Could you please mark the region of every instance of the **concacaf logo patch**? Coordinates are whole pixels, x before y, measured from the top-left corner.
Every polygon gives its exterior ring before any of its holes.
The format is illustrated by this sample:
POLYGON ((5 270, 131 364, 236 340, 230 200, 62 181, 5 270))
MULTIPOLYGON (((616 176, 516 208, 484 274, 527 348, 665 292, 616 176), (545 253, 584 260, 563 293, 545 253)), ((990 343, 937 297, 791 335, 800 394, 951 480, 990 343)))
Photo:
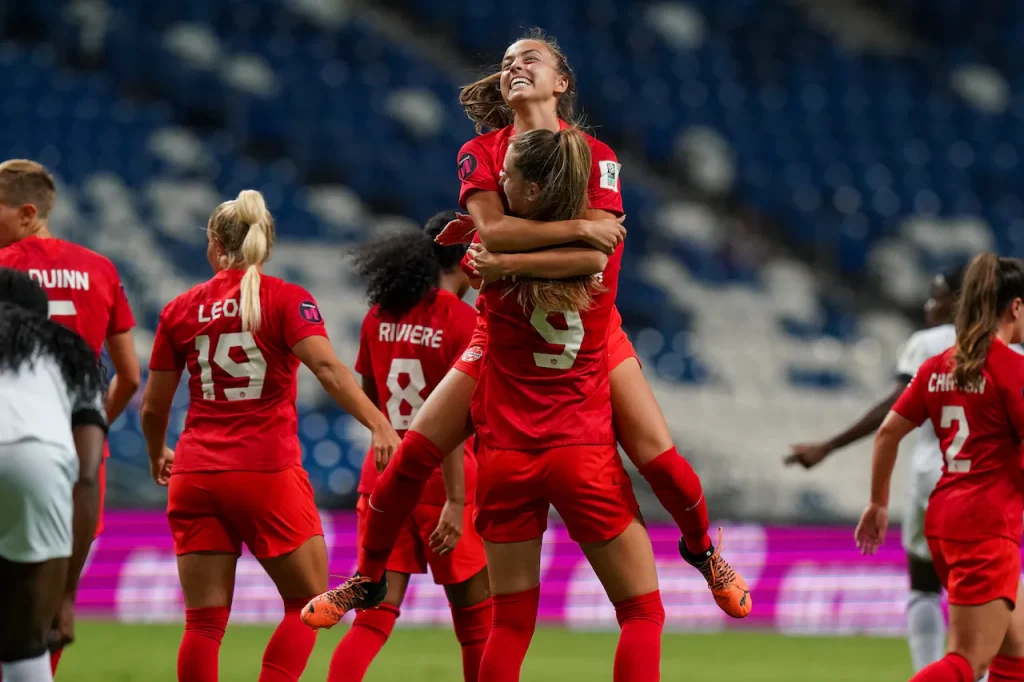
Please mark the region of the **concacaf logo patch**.
POLYGON ((458 171, 460 180, 465 181, 474 173, 477 167, 478 163, 474 155, 470 153, 463 153, 458 160, 458 171))
POLYGON ((305 321, 316 324, 324 322, 316 304, 312 301, 303 301, 299 307, 299 314, 305 321))
POLYGON ((465 350, 461 357, 462 362, 474 362, 479 360, 482 356, 483 352, 481 346, 471 346, 465 350))

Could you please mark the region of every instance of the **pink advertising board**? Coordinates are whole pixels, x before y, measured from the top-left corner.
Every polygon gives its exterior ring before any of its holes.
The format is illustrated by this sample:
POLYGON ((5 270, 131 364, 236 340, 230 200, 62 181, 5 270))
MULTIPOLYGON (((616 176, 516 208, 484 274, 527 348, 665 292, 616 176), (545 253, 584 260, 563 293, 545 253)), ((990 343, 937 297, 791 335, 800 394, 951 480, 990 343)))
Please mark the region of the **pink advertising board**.
MULTIPOLYGON (((700 575, 680 559, 675 549, 678 534, 672 526, 658 525, 650 529, 658 561, 661 590, 666 607, 668 627, 678 631, 713 631, 736 627, 748 627, 794 634, 848 634, 901 635, 908 587, 898 530, 895 526, 877 557, 862 557, 854 547, 851 527, 792 527, 749 525, 725 525, 725 550, 731 562, 740 569, 751 587, 755 608, 749 618, 738 622, 725 617, 714 604, 700 575)), ((160 511, 117 511, 107 512, 105 532, 95 544, 80 585, 79 604, 82 617, 110 618, 128 622, 171 622, 183 619, 183 603, 177 579, 175 558, 166 520, 160 511)), ((615 629, 615 616, 587 562, 561 526, 554 522, 547 532, 542 567, 541 619, 549 624, 582 629, 615 629)), ((251 555, 240 559, 232 622, 274 622, 283 609, 274 587, 251 555)), ((424 575, 414 578, 401 614, 403 624, 450 624, 445 594, 424 575)), ((349 575, 355 564, 355 515, 350 512, 323 512, 332 576, 349 575)))

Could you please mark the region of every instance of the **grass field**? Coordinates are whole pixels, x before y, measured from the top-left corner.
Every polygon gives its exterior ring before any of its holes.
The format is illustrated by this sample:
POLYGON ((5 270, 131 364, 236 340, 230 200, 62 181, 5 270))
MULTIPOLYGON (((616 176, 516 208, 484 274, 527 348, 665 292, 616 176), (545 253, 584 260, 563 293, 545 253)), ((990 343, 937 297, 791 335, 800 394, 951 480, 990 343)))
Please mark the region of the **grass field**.
MULTIPOLYGON (((850 638, 791 638, 765 634, 731 633, 712 635, 667 634, 663 641, 663 679, 667 681, 711 680, 725 682, 904 682, 911 676, 905 642, 900 639, 850 638)), ((175 682, 175 659, 182 626, 132 626, 98 622, 82 622, 77 625, 77 643, 65 653, 58 676, 58 682, 175 682)), ((616 633, 582 633, 559 630, 538 630, 522 673, 523 682, 610 681, 616 633)), ((370 669, 366 682, 461 682, 461 661, 452 632, 444 630, 400 628, 370 669)), ((220 682, 255 682, 258 676, 262 652, 271 630, 263 627, 230 626, 221 651, 220 682)), ((329 658, 344 629, 322 632, 303 681, 325 681, 329 658)))

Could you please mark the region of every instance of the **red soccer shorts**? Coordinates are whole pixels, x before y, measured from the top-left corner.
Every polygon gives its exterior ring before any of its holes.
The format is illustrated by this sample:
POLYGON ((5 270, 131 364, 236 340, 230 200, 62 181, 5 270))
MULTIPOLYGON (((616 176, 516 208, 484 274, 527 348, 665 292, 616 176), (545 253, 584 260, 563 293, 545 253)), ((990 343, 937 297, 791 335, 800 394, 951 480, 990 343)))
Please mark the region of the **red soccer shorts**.
POLYGON ((478 448, 478 476, 476 529, 485 540, 495 543, 522 542, 540 537, 546 529, 549 505, 553 505, 565 524, 571 539, 578 543, 592 543, 610 540, 622 533, 639 513, 632 486, 615 446, 567 446, 536 453, 489 449, 481 443, 478 448))
MULTIPOLYGON (((430 548, 429 538, 438 525, 443 505, 421 503, 416 506, 413 512, 403 525, 387 564, 387 570, 407 574, 425 574, 429 566, 435 585, 455 585, 470 579, 486 567, 486 559, 482 540, 473 527, 474 504, 466 503, 463 524, 463 535, 453 551, 445 555, 439 555, 430 548)), ((368 505, 369 495, 363 494, 357 504, 357 533, 360 549, 366 521, 366 516, 370 511, 368 505)))
POLYGON ((173 474, 170 480, 167 513, 177 556, 202 551, 240 554, 243 542, 257 559, 266 559, 284 555, 298 548, 312 537, 324 534, 308 476, 302 467, 297 466, 278 472, 221 472, 173 474))
POLYGON ((1007 599, 1014 608, 1021 576, 1021 556, 1019 543, 1003 538, 987 538, 977 542, 956 542, 929 537, 928 542, 935 568, 942 584, 948 591, 950 604, 965 606, 980 605, 1000 599, 1007 599))
POLYGON ((608 367, 610 371, 615 369, 623 362, 631 358, 639 359, 631 342, 622 328, 622 319, 617 308, 613 306, 607 342, 608 367))
POLYGON ((469 344, 459 359, 454 363, 453 367, 475 379, 479 380, 480 369, 483 355, 487 345, 487 327, 484 315, 478 315, 476 319, 476 325, 469 344))

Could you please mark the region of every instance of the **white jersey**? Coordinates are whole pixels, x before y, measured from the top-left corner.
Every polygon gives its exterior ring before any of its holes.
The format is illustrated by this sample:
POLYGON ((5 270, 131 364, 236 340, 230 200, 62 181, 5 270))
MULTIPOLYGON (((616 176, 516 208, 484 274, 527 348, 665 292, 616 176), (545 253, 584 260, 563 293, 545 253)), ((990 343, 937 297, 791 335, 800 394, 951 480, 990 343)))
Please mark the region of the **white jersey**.
POLYGON ((84 396, 82 387, 67 387, 59 365, 51 356, 40 355, 22 364, 17 371, 0 371, 0 427, 0 445, 32 440, 55 446, 77 465, 77 456, 72 433, 72 424, 81 421, 103 424, 105 419, 102 394, 98 390, 84 396))
MULTIPOLYGON (((897 364, 897 375, 906 380, 914 376, 924 361, 941 353, 956 343, 956 333, 954 324, 944 324, 929 329, 918 331, 911 336, 904 347, 897 364)), ((911 471, 914 493, 927 498, 941 476, 943 459, 938 439, 931 424, 927 423, 916 430, 916 439, 912 450, 911 471)))

